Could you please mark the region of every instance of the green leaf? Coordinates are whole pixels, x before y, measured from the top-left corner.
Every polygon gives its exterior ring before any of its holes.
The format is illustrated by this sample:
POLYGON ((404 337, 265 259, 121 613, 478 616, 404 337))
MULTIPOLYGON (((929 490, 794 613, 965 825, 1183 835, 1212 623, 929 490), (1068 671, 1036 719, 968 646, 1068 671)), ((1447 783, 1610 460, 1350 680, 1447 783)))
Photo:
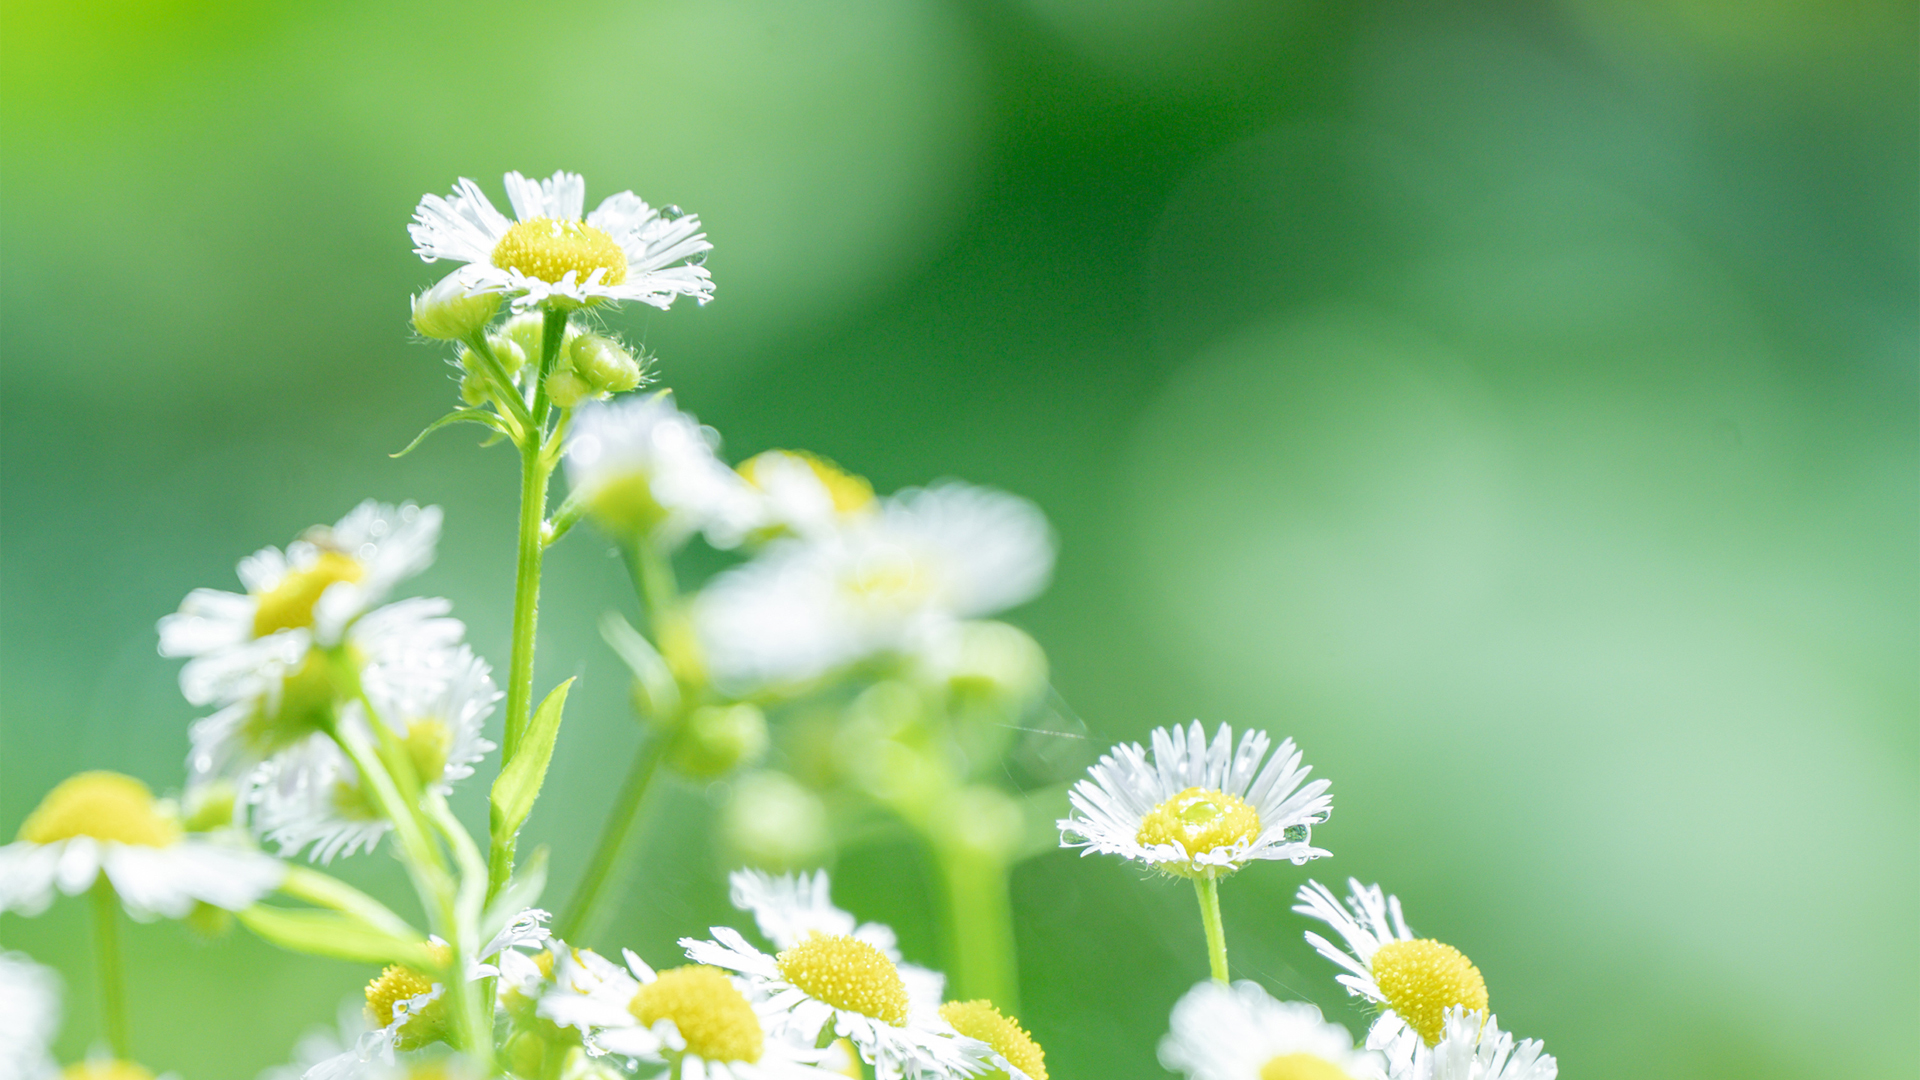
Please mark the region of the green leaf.
POLYGON ((290 896, 356 918, 364 924, 402 938, 413 938, 421 935, 399 916, 370 896, 331 876, 307 867, 290 864, 279 890, 290 896))
POLYGON ((331 911, 311 909, 289 909, 257 904, 236 913, 241 922, 264 940, 291 951, 373 964, 400 963, 422 970, 433 970, 438 964, 423 940, 395 935, 356 918, 331 911))
POLYGON ((476 408, 465 408, 452 411, 427 426, 402 450, 389 456, 395 458, 405 456, 416 448, 430 435, 441 428, 460 423, 474 423, 491 428, 499 434, 489 440, 490 444, 509 434, 502 420, 494 413, 488 410, 476 408))
POLYGON ((491 828, 495 838, 515 835, 530 812, 541 790, 560 726, 562 712, 568 691, 575 680, 570 678, 555 688, 538 707, 520 741, 517 751, 496 780, 491 791, 491 828))

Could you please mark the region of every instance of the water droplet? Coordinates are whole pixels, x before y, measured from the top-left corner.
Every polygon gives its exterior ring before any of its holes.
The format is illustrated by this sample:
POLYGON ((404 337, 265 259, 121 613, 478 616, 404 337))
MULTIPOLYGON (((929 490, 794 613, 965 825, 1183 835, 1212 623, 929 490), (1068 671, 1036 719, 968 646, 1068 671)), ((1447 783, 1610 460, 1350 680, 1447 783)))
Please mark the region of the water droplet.
POLYGON ((1283 832, 1283 839, 1290 843, 1303 843, 1308 841, 1310 836, 1310 830, 1308 826, 1303 824, 1288 825, 1283 832))
POLYGON ((662 219, 669 221, 675 221, 685 216, 685 212, 677 205, 668 205, 660 208, 659 212, 662 219))

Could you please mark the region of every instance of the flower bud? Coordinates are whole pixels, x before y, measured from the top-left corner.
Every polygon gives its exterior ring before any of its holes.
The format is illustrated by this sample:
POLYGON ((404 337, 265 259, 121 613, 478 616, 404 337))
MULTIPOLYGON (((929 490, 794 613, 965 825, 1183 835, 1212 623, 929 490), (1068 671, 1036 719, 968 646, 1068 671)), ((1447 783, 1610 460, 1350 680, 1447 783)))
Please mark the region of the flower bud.
POLYGON ((486 403, 490 395, 490 388, 486 380, 470 371, 463 374, 460 383, 460 397, 465 404, 474 408, 486 403))
POLYGON ((574 408, 581 402, 595 396, 593 389, 569 368, 562 367, 549 374, 546 381, 546 387, 549 399, 557 406, 567 409, 574 408))
MULTIPOLYGON (((502 335, 519 346, 526 360, 535 364, 540 364, 544 337, 544 314, 538 311, 530 311, 510 318, 502 327, 502 335)), ((565 346, 583 334, 579 327, 569 322, 563 332, 560 356, 564 359, 567 354, 565 346)), ((564 369, 565 364, 554 364, 554 370, 564 369)))
MULTIPOLYGON (((529 355, 515 339, 502 334, 494 334, 487 338, 489 350, 507 376, 514 376, 527 362, 529 355)), ((460 363, 464 369, 471 372, 478 372, 486 370, 480 358, 469 348, 461 348, 460 363)))
POLYGON ((703 706, 693 711, 669 752, 670 761, 678 772, 695 779, 712 779, 725 775, 740 766, 753 764, 765 753, 769 742, 766 722, 761 710, 749 703, 729 706, 703 706))
POLYGON ((584 333, 570 342, 568 352, 574 372, 598 394, 616 393, 635 389, 641 382, 641 367, 632 355, 616 341, 600 334, 584 333))
POLYGON ((976 700, 997 703, 1017 710, 1030 704, 1046 690, 1049 675, 1048 662, 1043 649, 1029 634, 1008 624, 994 621, 973 621, 961 625, 956 655, 947 674, 954 693, 976 700))
POLYGON ((460 340, 483 328, 492 318, 500 304, 500 295, 496 293, 477 293, 469 291, 469 282, 460 272, 446 276, 422 295, 412 298, 412 323, 416 331, 426 337, 441 340, 460 340))
POLYGON ((723 829, 736 852, 748 864, 776 871, 818 866, 831 854, 833 843, 826 806, 814 793, 783 773, 769 771, 747 774, 734 784, 732 798, 723 815, 723 829))

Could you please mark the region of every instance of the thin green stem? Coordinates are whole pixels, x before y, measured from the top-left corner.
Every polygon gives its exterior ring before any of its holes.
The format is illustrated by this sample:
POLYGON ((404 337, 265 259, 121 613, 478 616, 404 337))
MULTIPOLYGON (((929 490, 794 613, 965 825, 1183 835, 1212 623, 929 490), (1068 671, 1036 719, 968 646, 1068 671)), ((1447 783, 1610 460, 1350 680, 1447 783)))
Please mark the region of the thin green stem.
POLYGON ((329 875, 307 867, 289 863, 278 890, 286 895, 353 916, 372 926, 402 938, 417 939, 424 936, 394 912, 369 895, 329 875))
POLYGON ((524 435, 531 437, 533 422, 525 401, 521 396, 512 379, 498 359, 484 333, 477 331, 465 342, 487 369, 487 373, 496 384, 499 394, 498 402, 504 405, 511 418, 524 435))
POLYGON ((1225 939, 1217 891, 1217 880, 1211 876, 1198 876, 1193 879, 1199 903, 1208 946, 1209 960, 1212 978, 1218 983, 1227 984, 1229 979, 1225 939))
POLYGON ((129 1029, 125 1000, 124 978, 118 938, 119 899, 105 873, 101 871, 92 888, 95 920, 94 940, 102 1015, 108 1042, 115 1056, 122 1060, 131 1060, 129 1029))
POLYGON ((491 980, 468 980, 464 968, 469 959, 478 959, 480 919, 488 882, 488 870, 474 841, 457 819, 440 793, 429 788, 422 799, 426 816, 451 849, 461 874, 457 893, 444 899, 445 917, 452 927, 453 969, 447 973, 447 985, 453 987, 456 1017, 465 1037, 466 1049, 485 1075, 491 1075, 493 1045, 492 998, 491 980))
POLYGON ((587 867, 555 930, 556 936, 569 941, 582 940, 581 935, 588 929, 600 892, 614 869, 671 737, 671 732, 647 736, 638 748, 610 812, 604 823, 587 867))
POLYGON ((955 1000, 986 998, 1010 1015, 1019 1009, 1017 965, 1007 864, 998 854, 960 843, 948 842, 934 845, 944 884, 949 970, 955 979, 955 1000))

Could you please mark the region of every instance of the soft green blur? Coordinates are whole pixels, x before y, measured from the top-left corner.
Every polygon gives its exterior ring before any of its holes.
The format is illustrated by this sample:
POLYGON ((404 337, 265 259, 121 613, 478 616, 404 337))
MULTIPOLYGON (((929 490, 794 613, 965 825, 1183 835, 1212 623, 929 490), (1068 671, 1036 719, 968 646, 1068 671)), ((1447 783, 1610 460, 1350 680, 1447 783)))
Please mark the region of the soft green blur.
MULTIPOLYGON (((701 213, 714 241, 715 303, 615 315, 735 459, 771 446, 806 446, 893 488, 954 474, 1038 500, 1063 538, 1053 590, 1014 617, 1048 648, 1056 690, 1102 744, 1195 716, 1294 735, 1336 794, 1321 879, 1376 878, 1403 897, 1415 928, 1459 946, 1485 971, 1503 1027, 1544 1039, 1572 1077, 1909 1076, 1920 995, 1920 694, 1916 694, 1916 30, 1912 4, 1773 0, 1558 0, 1552 4, 1274 3, 1263 0, 719 0, 522 5, 11 2, 0 13, 0 473, 0 837, 63 775, 104 766, 177 788, 190 719, 152 628, 194 586, 232 587, 234 560, 373 496, 445 505, 447 536, 421 591, 452 597, 481 653, 506 663, 516 462, 460 428, 389 460, 456 392, 441 350, 408 340, 407 297, 437 276, 410 254, 404 224, 419 195, 472 175, 496 195, 503 170, 585 172, 591 200, 624 188, 701 213)), ((1025 1014, 1057 1077, 1151 1077, 1169 1005, 1207 969, 1191 888, 1058 851, 1014 873, 1025 1014)), ((357 990, 370 972, 164 924, 128 929, 135 1050, 187 1080, 253 1077, 357 990)), ((550 553, 538 681, 581 675, 546 795, 522 844, 550 843, 560 904, 637 739, 623 668, 594 631, 601 612, 633 605, 618 559, 586 529, 550 553)), ((728 919, 715 823, 729 792, 720 784, 657 797, 601 939, 665 960, 676 937, 728 919)), ((1221 889, 1234 972, 1364 1027, 1286 905, 1307 869, 1255 865, 1221 889)), ((929 862, 907 842, 883 840, 841 855, 836 899, 899 930, 908 958, 943 964, 929 862)), ((64 1060, 97 1038, 83 903, 65 900, 40 920, 0 919, 0 943, 60 967, 68 982, 64 1060)), ((383 853, 335 869, 399 902, 400 868, 383 853)))

